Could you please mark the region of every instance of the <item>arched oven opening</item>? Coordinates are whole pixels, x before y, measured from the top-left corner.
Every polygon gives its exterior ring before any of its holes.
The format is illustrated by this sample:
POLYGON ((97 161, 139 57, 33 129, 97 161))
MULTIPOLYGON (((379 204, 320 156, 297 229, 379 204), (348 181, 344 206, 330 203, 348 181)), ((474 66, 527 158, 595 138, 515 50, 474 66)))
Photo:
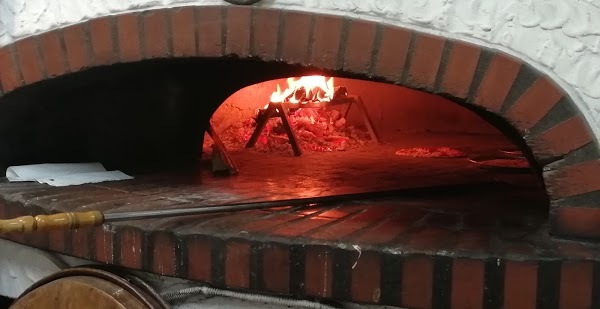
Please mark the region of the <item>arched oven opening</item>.
POLYGON ((239 174, 238 179, 250 178, 269 179, 258 186, 267 185, 277 191, 292 185, 299 196, 339 191, 348 193, 398 190, 425 189, 440 190, 447 193, 462 187, 467 195, 488 192, 490 200, 496 199, 512 186, 529 191, 539 200, 526 206, 518 205, 518 209, 537 209, 542 214, 548 211, 548 204, 541 177, 541 171, 522 138, 512 127, 499 117, 437 95, 386 83, 311 73, 311 74, 270 80, 242 88, 224 101, 211 117, 212 134, 216 136, 217 142, 207 133, 203 146, 203 157, 206 168, 226 174, 239 174))
MULTIPOLYGON (((101 162, 107 169, 123 170, 135 179, 65 187, 49 187, 35 183, 26 184, 27 196, 11 197, 10 183, 3 196, 26 206, 10 208, 6 216, 43 212, 101 210, 105 213, 204 206, 228 203, 334 196, 340 196, 340 202, 165 219, 130 221, 104 228, 37 235, 36 246, 94 260, 237 288, 247 288, 286 294, 346 300, 344 289, 370 279, 367 290, 377 285, 374 280, 391 280, 395 258, 405 259, 405 276, 417 276, 420 272, 444 273, 431 264, 419 264, 423 256, 444 257, 534 254, 537 244, 550 240, 547 226, 549 203, 538 169, 521 137, 500 118, 448 98, 357 76, 286 64, 228 58, 191 58, 185 59, 156 60, 94 68, 33 84, 13 91, 0 99, 0 164, 4 167, 36 163, 101 162), (366 256, 365 264, 353 267, 357 254, 366 256), (343 279, 334 283, 326 272, 343 279), (206 259, 212 261, 207 266, 194 261, 206 259), (388 250, 400 250, 400 256, 388 250), (248 143, 254 133, 255 143, 248 143)), ((354 301, 394 304, 394 291, 384 289, 353 297, 354 301)), ((16 235, 11 239, 28 243, 27 237, 16 235)))
MULTIPOLYGON (((72 162, 99 162, 109 169, 118 169, 134 175, 199 168, 203 158, 211 160, 209 168, 215 173, 242 174, 233 181, 243 182, 246 177, 272 180, 281 187, 298 184, 301 179, 284 179, 290 176, 304 176, 303 180, 323 178, 316 187, 345 187, 364 192, 455 185, 524 182, 539 189, 544 182, 534 180, 540 171, 519 134, 502 119, 484 111, 459 105, 439 96, 385 83, 348 78, 343 75, 299 66, 248 60, 192 58, 148 61, 95 68, 45 81, 19 89, 2 98, 0 126, 0 165, 4 168, 13 165, 72 162), (221 142, 215 146, 211 134, 221 142)), ((299 195, 311 194, 309 188, 297 188, 299 195)))

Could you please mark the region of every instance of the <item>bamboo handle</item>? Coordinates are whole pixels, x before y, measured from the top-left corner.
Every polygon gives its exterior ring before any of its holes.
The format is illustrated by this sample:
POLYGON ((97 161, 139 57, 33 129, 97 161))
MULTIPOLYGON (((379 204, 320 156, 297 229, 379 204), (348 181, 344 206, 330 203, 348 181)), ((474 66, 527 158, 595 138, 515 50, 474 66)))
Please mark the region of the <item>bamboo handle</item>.
POLYGON ((0 233, 17 232, 31 232, 38 231, 59 230, 61 229, 68 230, 86 227, 100 226, 104 221, 104 217, 101 211, 90 211, 88 212, 71 212, 54 214, 50 215, 26 216, 5 220, 0 220, 0 233))

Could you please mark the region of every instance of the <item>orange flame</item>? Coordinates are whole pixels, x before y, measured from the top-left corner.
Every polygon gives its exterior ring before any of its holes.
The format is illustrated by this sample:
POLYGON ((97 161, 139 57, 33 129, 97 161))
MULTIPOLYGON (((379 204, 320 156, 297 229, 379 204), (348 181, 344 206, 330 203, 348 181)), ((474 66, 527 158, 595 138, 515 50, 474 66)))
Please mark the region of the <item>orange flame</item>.
POLYGON ((288 87, 282 91, 278 83, 276 91, 272 93, 270 101, 274 103, 285 102, 292 103, 309 102, 307 101, 320 102, 328 102, 332 100, 335 90, 333 77, 328 79, 323 76, 303 76, 298 79, 294 78, 288 78, 287 81, 288 87))

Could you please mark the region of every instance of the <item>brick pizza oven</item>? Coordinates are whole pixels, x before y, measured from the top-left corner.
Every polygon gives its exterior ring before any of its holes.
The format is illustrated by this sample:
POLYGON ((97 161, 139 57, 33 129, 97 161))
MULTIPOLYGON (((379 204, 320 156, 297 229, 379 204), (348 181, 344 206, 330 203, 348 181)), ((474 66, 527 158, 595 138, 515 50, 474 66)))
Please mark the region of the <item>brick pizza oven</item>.
POLYGON ((333 194, 362 194, 346 204, 291 207, 179 218, 110 223, 98 228, 1 236, 18 243, 89 260, 206 283, 218 287, 297 297, 420 308, 594 308, 599 305, 600 153, 598 148, 600 99, 600 3, 596 1, 393 0, 329 1, 288 0, 236 1, 199 0, 49 1, 0 1, 0 167, 29 163, 95 161, 137 175, 133 181, 58 188, 28 183, 0 184, 0 212, 3 217, 77 210, 130 211, 333 194), (240 176, 220 178, 179 173, 195 169, 210 121, 224 133, 224 124, 245 118, 268 101, 268 95, 289 76, 327 75, 363 98, 381 140, 401 139, 404 146, 415 146, 425 139, 393 135, 400 131, 431 120, 424 130, 468 132, 468 141, 435 135, 429 145, 489 151, 516 148, 527 160, 531 172, 517 175, 483 171, 462 161, 394 161, 397 156, 384 154, 395 143, 369 144, 357 152, 332 152, 326 161, 313 154, 305 156, 231 153, 239 164, 240 176), (393 198, 373 200, 380 192, 401 189, 393 198), (251 100, 252 107, 232 106, 251 100))

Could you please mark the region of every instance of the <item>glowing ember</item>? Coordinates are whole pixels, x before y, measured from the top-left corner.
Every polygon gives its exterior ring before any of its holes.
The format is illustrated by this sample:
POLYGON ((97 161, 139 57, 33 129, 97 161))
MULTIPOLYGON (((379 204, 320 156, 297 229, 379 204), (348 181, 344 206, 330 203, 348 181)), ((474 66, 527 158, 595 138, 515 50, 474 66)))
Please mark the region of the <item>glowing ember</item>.
POLYGON ((492 159, 488 160, 480 161, 475 161, 471 160, 471 162, 482 165, 483 166, 499 168, 517 168, 521 169, 530 167, 529 166, 529 162, 525 159, 492 159))
POLYGON ((333 99, 335 91, 333 78, 326 79, 324 76, 304 76, 298 79, 294 78, 288 78, 287 81, 288 86, 283 92, 278 84, 276 91, 271 94, 270 102, 275 103, 284 102, 297 104, 303 102, 303 103, 312 102, 328 102, 333 99))
POLYGON ((251 143, 250 147, 262 152, 280 152, 287 153, 291 151, 290 144, 295 141, 298 148, 319 152, 343 151, 349 149, 359 147, 373 139, 368 130, 346 123, 344 108, 337 108, 338 105, 345 105, 358 104, 353 97, 348 96, 346 87, 334 87, 334 79, 321 76, 305 76, 298 78, 287 78, 287 88, 283 90, 277 84, 276 91, 271 94, 270 101, 264 108, 256 111, 255 117, 229 125, 222 136, 222 141, 228 149, 241 150, 251 143), (289 123, 289 128, 284 124, 279 106, 284 108, 286 123, 289 123), (295 138, 290 142, 289 131, 293 131, 295 138), (257 129, 260 134, 254 135, 257 129))
MULTIPOLYGON (((289 117, 292 126, 297 135, 300 145, 303 149, 318 152, 341 151, 360 147, 371 140, 366 130, 347 124, 346 120, 338 110, 331 110, 308 108, 304 108, 291 113, 289 117)), ((280 119, 274 118, 268 121, 263 132, 254 148, 257 152, 270 153, 287 153, 291 152, 289 141, 280 119)), ((236 123, 229 127, 222 133, 221 137, 228 150, 242 150, 256 127, 254 118, 236 123)))
POLYGON ((396 155, 410 157, 462 157, 466 156, 466 154, 458 150, 446 147, 432 148, 422 148, 416 147, 418 148, 411 148, 401 149, 396 151, 396 155))

